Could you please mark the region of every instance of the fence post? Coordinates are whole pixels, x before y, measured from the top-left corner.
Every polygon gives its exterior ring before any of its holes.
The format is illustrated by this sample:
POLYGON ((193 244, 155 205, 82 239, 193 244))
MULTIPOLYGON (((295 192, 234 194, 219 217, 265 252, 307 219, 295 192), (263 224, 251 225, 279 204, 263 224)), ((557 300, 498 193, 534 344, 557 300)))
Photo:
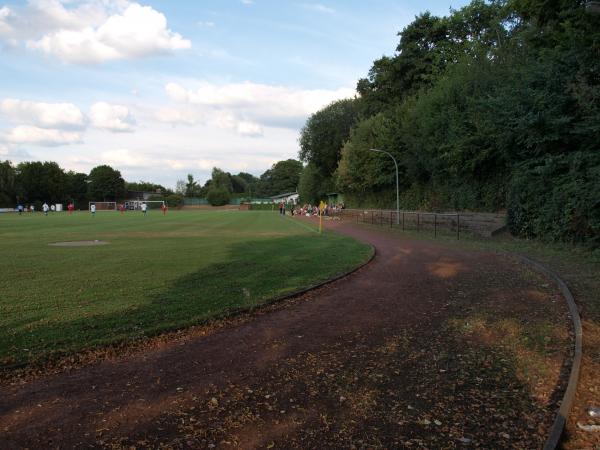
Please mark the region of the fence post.
POLYGON ((437 237, 437 215, 438 214, 434 213, 434 237, 437 237))
POLYGON ((460 216, 458 212, 457 214, 457 240, 461 239, 460 238, 460 216))

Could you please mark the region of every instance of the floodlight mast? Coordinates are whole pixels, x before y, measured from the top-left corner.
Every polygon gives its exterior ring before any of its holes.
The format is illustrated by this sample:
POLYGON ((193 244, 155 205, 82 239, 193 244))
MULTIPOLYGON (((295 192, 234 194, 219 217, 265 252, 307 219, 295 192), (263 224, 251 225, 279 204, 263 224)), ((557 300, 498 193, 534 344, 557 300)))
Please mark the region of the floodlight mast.
POLYGON ((396 182, 396 222, 398 226, 399 224, 400 211, 399 204, 399 183, 398 166, 395 158, 388 152, 384 150, 372 148, 371 147, 370 151, 387 154, 393 161, 395 166, 396 182))

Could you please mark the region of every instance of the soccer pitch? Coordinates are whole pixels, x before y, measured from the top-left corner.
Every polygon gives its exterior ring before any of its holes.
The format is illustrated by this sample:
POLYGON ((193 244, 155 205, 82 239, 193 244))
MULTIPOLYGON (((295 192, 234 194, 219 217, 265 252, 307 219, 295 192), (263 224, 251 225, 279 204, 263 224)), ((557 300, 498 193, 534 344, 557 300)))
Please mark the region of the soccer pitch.
POLYGON ((83 212, 73 214, 55 213, 48 216, 38 213, 0 215, 0 355, 0 367, 38 360, 197 324, 236 308, 249 308, 345 271, 367 259, 371 251, 369 247, 352 239, 328 232, 320 235, 308 224, 270 212, 234 211, 170 212, 164 217, 160 211, 152 211, 146 216, 139 212, 102 212, 95 215, 83 212), (108 245, 70 247, 48 246, 56 241, 109 241, 108 245))

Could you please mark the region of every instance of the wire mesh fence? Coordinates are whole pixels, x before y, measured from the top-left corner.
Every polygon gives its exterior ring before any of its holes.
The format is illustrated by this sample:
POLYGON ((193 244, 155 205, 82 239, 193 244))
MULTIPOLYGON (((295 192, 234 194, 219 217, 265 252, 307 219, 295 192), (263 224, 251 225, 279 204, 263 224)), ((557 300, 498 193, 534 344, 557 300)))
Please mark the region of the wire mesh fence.
POLYGON ((452 234, 459 240, 462 233, 468 232, 484 236, 490 236, 505 228, 506 218, 504 214, 478 213, 463 213, 455 212, 445 213, 414 211, 373 210, 344 209, 335 211, 330 214, 344 220, 350 220, 359 223, 366 223, 405 230, 431 232, 437 237, 437 233, 452 234))

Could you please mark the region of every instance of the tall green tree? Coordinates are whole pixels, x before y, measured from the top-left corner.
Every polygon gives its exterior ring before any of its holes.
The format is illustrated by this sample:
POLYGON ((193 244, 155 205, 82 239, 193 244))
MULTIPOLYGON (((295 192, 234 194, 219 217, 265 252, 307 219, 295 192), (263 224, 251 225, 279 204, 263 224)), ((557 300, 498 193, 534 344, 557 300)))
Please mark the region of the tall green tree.
POLYGON ((17 174, 16 182, 18 194, 24 201, 33 203, 38 202, 58 203, 66 201, 66 173, 54 162, 23 162, 18 165, 16 170, 17 174))
POLYGON ((10 161, 0 162, 0 207, 14 207, 17 200, 15 187, 16 175, 15 169, 12 165, 10 161))
POLYGON ((119 171, 107 165, 101 165, 92 169, 88 177, 88 194, 91 201, 115 201, 119 199, 122 199, 125 194, 125 182, 119 171))
POLYGON ((292 159, 281 161, 276 163, 268 170, 261 175, 259 184, 260 194, 266 196, 271 196, 289 192, 296 192, 303 167, 302 162, 292 159))
POLYGON ((88 175, 84 173, 79 173, 71 171, 66 173, 66 201, 75 203, 73 204, 78 208, 83 207, 88 204, 88 175))

